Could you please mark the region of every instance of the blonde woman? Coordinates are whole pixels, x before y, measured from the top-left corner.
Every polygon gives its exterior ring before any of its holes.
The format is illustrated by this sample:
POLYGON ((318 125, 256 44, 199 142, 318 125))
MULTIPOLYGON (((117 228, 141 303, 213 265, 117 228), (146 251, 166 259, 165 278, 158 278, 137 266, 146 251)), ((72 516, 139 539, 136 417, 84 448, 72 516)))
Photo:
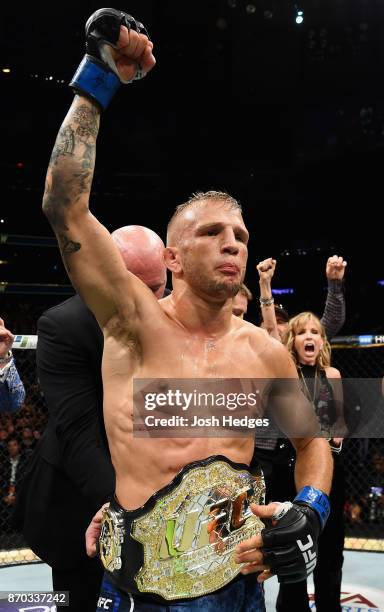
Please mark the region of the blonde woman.
MULTIPOLYGON (((343 471, 338 453, 341 448, 342 440, 347 431, 343 414, 343 398, 340 371, 330 365, 331 359, 331 348, 327 339, 324 328, 317 316, 310 312, 303 312, 290 319, 283 341, 294 359, 302 383, 303 391, 311 402, 318 417, 324 435, 329 438, 332 449, 335 451, 333 484, 330 495, 331 511, 328 522, 319 540, 318 561, 314 573, 315 596, 317 612, 341 612, 340 599, 343 558, 344 536, 344 521, 343 514, 345 498, 343 471)), ((279 612, 285 612, 293 609, 297 612, 309 611, 306 582, 293 584, 281 585, 276 608, 279 612)), ((295 494, 294 482, 292 477, 292 494, 295 494)))
POLYGON ((326 336, 324 327, 317 316, 310 312, 303 312, 290 319, 283 342, 287 347, 296 364, 303 386, 303 390, 313 405, 320 422, 322 431, 330 437, 336 449, 341 445, 342 438, 346 435, 347 431, 344 419, 341 377, 339 370, 331 366, 331 348, 326 336))

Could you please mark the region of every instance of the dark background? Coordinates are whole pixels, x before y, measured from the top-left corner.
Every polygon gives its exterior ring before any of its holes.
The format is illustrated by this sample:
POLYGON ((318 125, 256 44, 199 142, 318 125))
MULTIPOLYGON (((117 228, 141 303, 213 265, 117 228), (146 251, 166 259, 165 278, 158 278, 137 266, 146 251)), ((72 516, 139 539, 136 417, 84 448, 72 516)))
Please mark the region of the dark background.
MULTIPOLYGON (((384 90, 384 4, 378 0, 307 0, 301 4, 285 0, 196 0, 192 3, 179 0, 132 0, 125 8, 147 25, 155 45, 157 66, 145 80, 122 88, 103 116, 91 206, 97 217, 111 230, 125 224, 147 225, 164 237, 166 222, 175 207, 196 190, 223 189, 240 199, 251 236, 247 283, 257 296, 256 262, 271 255, 279 261, 274 286, 294 289, 294 293, 280 299, 292 313, 309 308, 321 314, 325 296, 325 262, 329 255, 338 254, 347 259, 347 323, 342 333, 383 332, 383 280, 381 211, 383 198, 384 90), (298 10, 303 10, 305 20, 299 25, 294 21, 298 10)), ((0 68, 10 67, 11 73, 0 72, 2 111, 0 117, 1 235, 53 236, 40 208, 45 172, 56 134, 73 96, 67 85, 84 52, 83 26, 87 17, 101 5, 84 1, 75 8, 67 4, 35 4, 25 13, 15 4, 3 7, 0 28, 0 68)), ((55 247, 0 244, 0 280, 15 283, 69 283, 55 247)), ((7 300, 24 304, 38 300, 35 296, 8 296, 7 300)), ((44 297, 47 303, 59 302, 64 296, 44 297)), ((251 307, 251 319, 256 317, 256 304, 251 307)))

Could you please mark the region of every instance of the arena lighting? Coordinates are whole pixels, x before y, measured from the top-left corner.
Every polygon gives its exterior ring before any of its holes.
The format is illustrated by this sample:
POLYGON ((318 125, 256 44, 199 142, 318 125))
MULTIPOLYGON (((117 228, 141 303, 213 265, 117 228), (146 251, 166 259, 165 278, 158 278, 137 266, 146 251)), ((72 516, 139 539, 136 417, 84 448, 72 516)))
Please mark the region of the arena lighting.
POLYGON ((2 72, 5 73, 10 73, 11 71, 11 69, 6 67, 4 67, 3 69, 2 67, 2 72))
POLYGON ((296 13, 295 20, 296 24, 300 25, 301 24, 303 23, 304 19, 304 14, 302 10, 297 10, 296 8, 296 13))
POLYGON ((274 288, 276 289, 272 289, 272 294, 275 295, 285 295, 294 294, 295 290, 292 288, 274 288))
POLYGON ((362 345, 371 344, 373 340, 373 336, 371 335, 359 335, 358 337, 358 341, 360 345, 362 345))
POLYGON ((30 78, 32 78, 37 79, 43 81, 50 81, 62 84, 66 83, 64 79, 60 79, 54 76, 50 75, 45 75, 47 76, 36 74, 29 74, 30 78))
POLYGON ((249 14, 254 14, 256 11, 256 6, 254 4, 250 3, 249 2, 246 6, 246 12, 249 14))

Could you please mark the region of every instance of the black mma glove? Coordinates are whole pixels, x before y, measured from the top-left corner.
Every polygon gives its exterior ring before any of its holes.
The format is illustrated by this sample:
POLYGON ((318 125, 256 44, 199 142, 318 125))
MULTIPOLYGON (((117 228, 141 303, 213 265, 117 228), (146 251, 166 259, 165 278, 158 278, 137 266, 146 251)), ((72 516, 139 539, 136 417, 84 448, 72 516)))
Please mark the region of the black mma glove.
MULTIPOLYGON (((110 52, 110 47, 117 48, 116 45, 119 38, 121 25, 126 26, 128 30, 134 30, 148 36, 147 31, 143 25, 125 12, 110 8, 105 8, 98 10, 90 16, 85 26, 86 42, 86 53, 75 74, 70 84, 73 89, 93 99, 105 110, 114 95, 121 85, 130 82, 121 80, 115 63, 110 52)), ((142 79, 145 75, 138 64, 137 72, 133 80, 142 79)))
POLYGON ((315 567, 317 560, 317 540, 329 515, 330 507, 328 496, 319 490, 306 486, 298 493, 293 502, 284 502, 275 514, 273 518, 278 521, 276 526, 264 528, 261 533, 263 544, 264 564, 271 568, 272 573, 276 574, 280 583, 293 583, 305 580, 315 567))

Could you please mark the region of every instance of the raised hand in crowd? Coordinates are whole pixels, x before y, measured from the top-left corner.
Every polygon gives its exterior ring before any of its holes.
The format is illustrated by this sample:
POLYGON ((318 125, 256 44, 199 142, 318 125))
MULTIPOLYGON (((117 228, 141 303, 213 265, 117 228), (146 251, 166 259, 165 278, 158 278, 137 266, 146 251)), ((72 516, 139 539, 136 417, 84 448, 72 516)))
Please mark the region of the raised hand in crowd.
POLYGON ((328 258, 326 265, 326 276, 328 280, 343 280, 347 263, 341 256, 335 255, 328 258))

